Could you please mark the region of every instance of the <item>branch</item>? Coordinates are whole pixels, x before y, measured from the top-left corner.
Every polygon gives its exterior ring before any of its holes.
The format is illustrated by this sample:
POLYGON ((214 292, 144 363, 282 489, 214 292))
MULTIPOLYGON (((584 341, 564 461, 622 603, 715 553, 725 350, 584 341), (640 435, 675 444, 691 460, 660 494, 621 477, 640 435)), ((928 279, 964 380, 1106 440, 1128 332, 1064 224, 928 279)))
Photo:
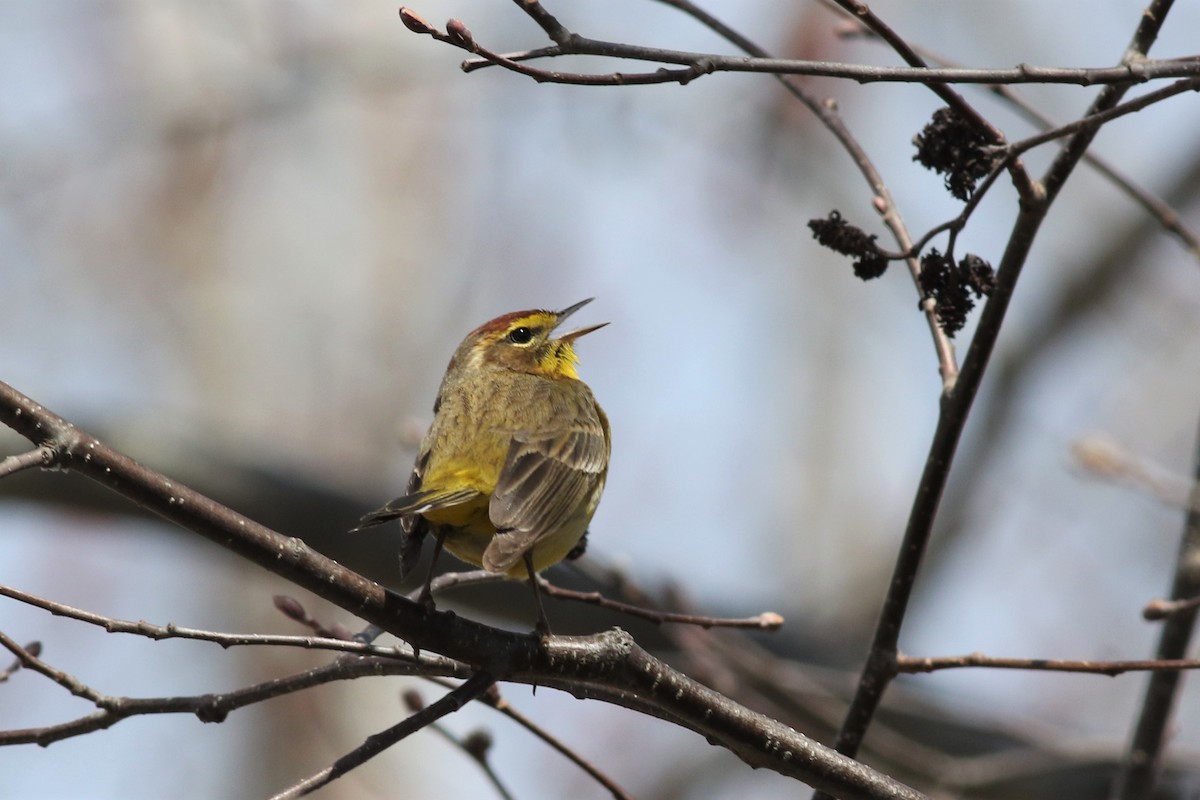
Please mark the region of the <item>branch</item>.
MULTIPOLYGON (((907 63, 912 67, 923 69, 929 68, 925 61, 909 43, 899 35, 870 9, 866 4, 857 0, 828 0, 835 6, 841 9, 848 16, 885 42, 907 63)), ((962 96, 955 92, 944 82, 931 84, 930 88, 951 108, 962 118, 970 121, 973 126, 987 133, 992 142, 999 143, 1004 140, 1002 133, 983 118, 962 96)))
POLYGON ((48 448, 39 447, 25 453, 8 457, 0 461, 0 478, 28 469, 47 466, 51 464, 54 455, 48 448))
MULTIPOLYGON (((1167 232, 1176 237, 1193 257, 1200 258, 1200 237, 1188 227, 1169 203, 1124 175, 1106 160, 1089 151, 1084 155, 1084 160, 1147 211, 1167 232)), ((1044 132, 1057 127, 1048 116, 1039 111, 1010 87, 1003 85, 995 85, 987 88, 994 94, 1008 103, 1027 120, 1044 132)), ((959 66, 943 55, 931 53, 928 49, 913 47, 915 51, 943 66, 959 66)), ((857 31, 873 37, 874 33, 860 24, 857 31)), ((980 193, 972 194, 972 200, 980 193)), ((825 0, 830 4, 834 0, 825 0)))
MULTIPOLYGON (((1119 800, 1137 800, 1151 796, 1160 768, 1171 715, 1177 699, 1183 676, 1177 672, 1155 673, 1148 683, 1141 711, 1113 797, 1119 800)), ((1200 433, 1198 433, 1194 457, 1194 479, 1191 495, 1191 502, 1186 515, 1176 562, 1171 597, 1179 601, 1200 594, 1200 572, 1196 567, 1200 553, 1200 433)), ((1178 609, 1163 624, 1156 655, 1160 659, 1181 659, 1188 650, 1197 618, 1196 605, 1190 604, 1184 609, 1178 609)))
POLYGON ((544 641, 535 636, 508 632, 468 620, 448 611, 432 610, 392 592, 315 552, 301 541, 279 534, 118 453, 0 381, 0 422, 54 453, 56 466, 71 469, 112 489, 171 522, 199 534, 405 640, 418 649, 442 654, 501 680, 559 688, 581 697, 593 697, 666 719, 718 742, 751 766, 767 768, 845 798, 887 798, 915 800, 923 795, 849 758, 840 755, 775 720, 753 712, 670 668, 637 646, 628 634, 618 629, 587 637, 553 636, 544 641))
POLYGON ((1174 674, 1177 679, 1181 670, 1200 670, 1200 659, 1167 658, 1148 660, 1131 660, 1097 661, 989 657, 979 652, 964 655, 920 658, 901 655, 897 657, 897 671, 904 674, 929 673, 942 670, 968 667, 1019 670, 1079 673, 1112 676, 1134 671, 1149 671, 1159 673, 1174 674))
POLYGON ((617 800, 633 800, 630 796, 610 778, 588 761, 569 748, 565 744, 519 712, 497 694, 494 696, 489 693, 480 699, 520 725, 571 761, 607 790, 617 800))
POLYGON ((438 671, 447 676, 464 677, 470 673, 462 664, 444 670, 441 665, 451 665, 450 660, 438 659, 423 664, 375 657, 341 659, 324 666, 227 692, 192 696, 137 698, 106 695, 67 674, 53 668, 37 657, 33 647, 22 648, 0 631, 0 645, 17 655, 23 665, 49 678, 75 695, 92 702, 97 711, 66 722, 41 727, 0 731, 0 745, 36 744, 44 747, 56 742, 106 729, 130 717, 160 714, 189 714, 206 723, 222 723, 231 712, 247 706, 331 682, 373 676, 410 676, 438 671))
POLYGON ((745 628, 771 631, 778 630, 784 622, 783 617, 773 611, 747 618, 735 619, 663 611, 609 599, 598 592, 588 592, 572 590, 556 586, 539 576, 539 583, 543 591, 549 596, 593 605, 651 621, 657 624, 672 623, 695 625, 704 628, 722 627, 731 628, 745 628))
POLYGON ((1146 94, 1126 103, 1115 105, 1096 113, 1091 113, 1074 122, 1049 129, 1044 132, 1010 144, 1004 149, 1010 157, 1018 155, 1036 146, 1076 133, 1094 133, 1104 124, 1119 117, 1139 111, 1153 104, 1188 91, 1200 91, 1200 77, 1180 80, 1167 86, 1146 94))
MULTIPOLYGON (((1084 128, 1075 133, 1052 163, 1040 185, 1018 184, 1021 204, 996 276, 996 286, 985 305, 954 390, 943 399, 938 422, 910 514, 893 573, 859 683, 837 739, 838 752, 855 755, 888 686, 897 673, 898 640, 916 578, 927 548, 936 516, 963 429, 986 370, 1018 280, 1040 226, 1055 198, 1094 138, 1097 128, 1084 128)), ((1170 6, 1169 0, 1155 0, 1141 19, 1137 33, 1124 56, 1121 69, 1145 63, 1144 54, 1163 23, 1170 6)), ((1118 105, 1127 85, 1105 87, 1085 116, 1100 114, 1118 105)))
MULTIPOLYGON (((696 76, 718 72, 818 76, 848 79, 864 84, 880 82, 927 84, 1019 84, 1118 85, 1125 86, 1157 79, 1200 76, 1200 62, 1193 57, 1158 61, 1150 60, 1113 67, 1089 68, 1046 67, 1025 64, 999 69, 943 67, 891 67, 832 62, 759 57, 733 56, 650 47, 587 38, 575 34, 554 46, 501 55, 478 44, 472 37, 466 40, 428 26, 417 32, 480 56, 478 60, 466 60, 461 67, 468 72, 493 64, 542 82, 581 85, 619 85, 676 83, 685 72, 696 76), (565 55, 588 55, 685 66, 685 70, 664 70, 640 73, 574 73, 544 70, 522 66, 523 61, 565 55)), ((402 14, 416 16, 410 9, 402 8, 402 14)))
MULTIPOLYGON (((833 136, 850 157, 872 191, 875 209, 905 255, 903 259, 919 296, 924 296, 919 281, 920 265, 916 257, 920 249, 914 246, 911 236, 887 185, 874 163, 846 125, 834 104, 820 101, 792 76, 776 75, 777 79, 787 92, 804 105, 833 136)), ((658 0, 665 4, 678 9, 753 57, 768 58, 770 53, 756 43, 687 0, 658 0)), ((923 302, 922 307, 937 357, 944 392, 948 392, 957 379, 958 369, 953 344, 939 324, 932 304, 923 302)))
POLYGON ((432 704, 423 708, 396 725, 370 737, 359 747, 340 758, 329 767, 303 780, 286 790, 274 796, 271 800, 289 800, 307 795, 328 784, 382 752, 411 734, 431 724, 438 719, 458 710, 487 691, 496 680, 485 671, 481 670, 459 686, 432 704))
POLYGON ((330 637, 256 634, 236 634, 190 628, 173 624, 157 625, 144 621, 122 620, 82 610, 30 594, 0 583, 0 595, 48 611, 54 615, 73 619, 105 629, 109 633, 133 634, 154 640, 181 639, 213 642, 225 648, 237 646, 283 646, 336 651, 357 655, 413 659, 411 651, 393 646, 386 647, 371 645, 363 642, 330 637))

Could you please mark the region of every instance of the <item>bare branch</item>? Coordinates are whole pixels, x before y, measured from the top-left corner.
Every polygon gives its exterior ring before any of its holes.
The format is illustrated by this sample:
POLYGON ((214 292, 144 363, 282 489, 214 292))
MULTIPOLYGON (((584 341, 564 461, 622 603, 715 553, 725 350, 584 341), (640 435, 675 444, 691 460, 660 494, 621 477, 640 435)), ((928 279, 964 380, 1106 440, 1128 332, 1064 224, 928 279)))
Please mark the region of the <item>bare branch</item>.
MULTIPOLYGON (((1127 756, 1113 797, 1122 800, 1141 800, 1152 795, 1163 756, 1170 721, 1182 683, 1182 675, 1177 672, 1153 674, 1147 687, 1139 720, 1135 727, 1127 756)), ((1200 432, 1198 432, 1193 457, 1193 481, 1190 502, 1185 518, 1176 561, 1171 597, 1180 600, 1200 595, 1200 574, 1196 567, 1200 552, 1200 432)), ((1193 634, 1197 617, 1196 605, 1189 600, 1166 619, 1161 632, 1157 652, 1157 659, 1182 659, 1188 650, 1193 634)))
POLYGON ((940 670, 971 667, 1001 669, 1096 674, 1115 676, 1128 672, 1143 671, 1178 673, 1184 670, 1200 670, 1200 659, 1172 659, 1096 661, 989 657, 979 652, 958 656, 930 657, 921 658, 898 655, 897 660, 897 671, 904 674, 929 673, 940 670))
MULTIPOLYGON (((1188 227, 1173 208, 1164 200, 1123 174, 1107 160, 1089 151, 1084 156, 1085 161, 1144 208, 1169 233, 1176 237, 1193 257, 1200 258, 1200 236, 1188 227)), ((1024 117, 1043 131, 1047 131, 1057 127, 1047 116, 1036 109, 1009 86, 998 84, 987 88, 994 94, 1007 102, 1024 117)), ((913 50, 943 66, 961 66, 942 55, 931 53, 928 49, 914 46, 913 50)), ((874 38, 873 32, 861 25, 856 25, 855 32, 874 38)), ((918 250, 923 247, 923 242, 918 244, 918 250)), ((976 200, 977 192, 971 199, 976 200)), ((834 0, 826 0, 827 5, 834 0)))
POLYGON ((286 790, 273 796, 272 800, 289 800, 307 795, 328 784, 382 752, 411 734, 431 724, 436 720, 460 709, 467 703, 485 693, 496 680, 485 671, 481 670, 451 692, 392 727, 368 738, 362 745, 339 759, 331 766, 305 779, 286 790))
MULTIPOLYGON (((858 140, 848 128, 834 104, 820 101, 793 77, 776 74, 777 79, 787 92, 804 105, 835 138, 849 156, 872 191, 875 209, 899 246, 915 287, 920 295, 918 248, 914 246, 911 236, 888 187, 881 174, 858 140)), ((685 13, 751 56, 759 58, 769 58, 769 53, 756 43, 688 0, 657 0, 685 13)), ((924 303, 922 307, 937 357, 944 392, 948 392, 957 379, 958 366, 952 342, 939 325, 931 303, 924 303)))
POLYGON ((541 587, 546 594, 553 597, 585 603, 644 619, 660 624, 673 623, 694 625, 704 628, 722 627, 733 628, 745 628, 774 631, 779 629, 784 621, 782 616, 774 612, 765 612, 753 617, 737 619, 713 617, 709 616, 669 612, 643 607, 609 599, 598 592, 585 592, 572 590, 556 586, 543 578, 539 578, 541 587))
MULTIPOLYGON (((923 69, 929 69, 924 60, 908 42, 901 37, 866 5, 858 0, 829 0, 829 2, 843 10, 846 14, 885 42, 907 63, 912 67, 923 69)), ((985 132, 992 143, 1001 143, 1004 139, 1002 133, 988 122, 960 95, 943 82, 930 84, 930 88, 952 109, 977 128, 985 132)))
POLYGON ((1077 121, 1050 129, 1042 133, 1010 144, 1004 149, 1011 155, 1018 155, 1036 146, 1079 132, 1093 132, 1106 123, 1117 118, 1140 110, 1153 104, 1185 92, 1200 90, 1200 78, 1190 78, 1181 80, 1122 104, 1115 105, 1102 111, 1085 116, 1077 121))
POLYGON ((1185 599, 1173 600, 1156 599, 1150 602, 1143 608, 1142 617, 1148 621, 1156 621, 1164 619, 1176 614, 1195 611, 1200 605, 1200 594, 1185 599))
POLYGON ((1131 453, 1114 441, 1102 435, 1088 435, 1075 442, 1071 448, 1071 454, 1078 465, 1089 474, 1108 481, 1137 488, 1167 506, 1192 511, 1200 511, 1200 500, 1195 493, 1194 482, 1173 473, 1160 465, 1144 460, 1131 453))
POLYGON ((1111 85, 1127 86, 1158 79, 1194 77, 1200 75, 1200 62, 1193 57, 1157 61, 1151 60, 1114 67, 1083 68, 1049 67, 1024 64, 1002 69, 939 67, 890 67, 831 62, 737 56, 674 50, 590 39, 572 33, 567 43, 550 48, 531 49, 501 57, 492 51, 476 50, 439 32, 429 32, 432 37, 484 57, 464 62, 463 69, 468 72, 491 64, 523 74, 540 82, 615 86, 635 83, 650 84, 679 82, 679 75, 690 72, 695 76, 720 72, 816 76, 850 79, 862 84, 882 82, 927 84, 1024 84, 1111 85), (517 67, 518 62, 564 55, 588 55, 680 65, 689 69, 636 73, 573 73, 517 67))
MULTIPOLYGON (((610 778, 596 767, 562 742, 515 709, 511 704, 497 695, 494 701, 494 707, 503 714, 516 722, 556 750, 578 766, 601 785, 617 800, 632 800, 632 797, 610 778)), ((489 695, 481 699, 492 705, 493 700, 489 695)))
POLYGON ((20 471, 36 467, 48 467, 53 462, 54 454, 49 448, 39 447, 27 452, 7 457, 0 461, 0 479, 20 471))
POLYGON ((368 655, 390 658, 413 659, 412 651, 406 648, 374 646, 341 638, 256 634, 234 634, 190 628, 173 624, 157 625, 144 621, 122 620, 78 609, 0 584, 0 595, 48 611, 54 615, 73 619, 103 628, 108 632, 138 635, 155 640, 182 639, 213 642, 227 648, 237 646, 283 646, 337 651, 358 655, 368 655))
POLYGON ((20 651, 14 651, 10 648, 10 652, 15 652, 17 657, 11 664, 0 673, 0 683, 7 682, 14 674, 18 672, 25 663, 26 659, 39 657, 41 653, 42 647, 41 643, 37 641, 33 641, 23 646, 18 646, 20 651))
POLYGON ((211 540, 405 640, 420 650, 437 652, 503 680, 560 688, 582 697, 593 697, 668 719, 723 745, 751 766, 765 767, 847 798, 913 800, 924 795, 811 740, 783 724, 748 709, 682 675, 637 646, 629 635, 619 629, 587 637, 552 636, 547 638, 508 632, 467 620, 451 612, 433 610, 387 590, 312 550, 300 540, 285 537, 123 456, 0 381, 0 421, 40 445, 53 446, 65 466, 103 484, 161 516, 211 540))
MULTIPOLYGON (((898 639, 916 578, 927 548, 936 516, 963 429, 994 348, 1015 287, 1040 226, 1055 198, 1095 137, 1095 127, 1076 132, 1055 159, 1040 184, 1017 184, 1022 201, 996 276, 997 283, 984 308, 954 390, 944 399, 936 428, 862 675, 837 740, 837 751, 851 755, 856 753, 890 682, 897 673, 898 639)), ((1135 67, 1145 62, 1144 55, 1164 21, 1171 2, 1156 2, 1141 19, 1132 43, 1122 58, 1123 67, 1135 67)), ((1087 116, 1097 115, 1117 106, 1129 84, 1107 86, 1090 107, 1087 116)))
POLYGON ((73 694, 89 701, 98 708, 96 712, 62 723, 37 728, 0 730, 0 746, 34 743, 44 747, 55 742, 109 728, 127 718, 155 714, 189 714, 206 723, 220 723, 232 711, 270 699, 336 681, 372 676, 421 675, 440 674, 455 677, 465 677, 471 673, 464 665, 442 658, 423 656, 417 661, 375 657, 342 657, 330 664, 229 692, 191 696, 139 698, 106 695, 40 660, 34 646, 22 648, 0 631, 0 644, 15 654, 23 665, 49 678, 73 694))

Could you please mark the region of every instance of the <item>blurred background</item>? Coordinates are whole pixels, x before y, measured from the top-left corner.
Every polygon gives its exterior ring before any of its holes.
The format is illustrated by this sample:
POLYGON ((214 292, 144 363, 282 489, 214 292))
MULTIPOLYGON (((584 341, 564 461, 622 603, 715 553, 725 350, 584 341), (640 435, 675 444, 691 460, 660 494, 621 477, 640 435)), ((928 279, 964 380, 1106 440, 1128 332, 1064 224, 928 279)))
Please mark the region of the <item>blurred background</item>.
MULTIPOLYGON (((812 240, 806 222, 835 208, 891 246, 871 208, 871 193, 833 139, 767 76, 715 75, 683 87, 583 88, 537 84, 493 68, 463 75, 461 52, 406 31, 392 2, 0 0, 0 378, 136 458, 387 583, 396 581, 395 532, 343 536, 361 514, 400 494, 448 357, 467 330, 500 313, 596 298, 577 321, 613 323, 581 343, 581 372, 613 420, 614 452, 606 494, 592 527, 589 556, 655 592, 671 585, 701 611, 739 617, 775 609, 789 620, 782 633, 753 641, 808 665, 806 674, 836 696, 854 686, 936 420, 940 378, 915 288, 901 268, 868 285, 812 240)), ((1158 630, 1139 610, 1168 591, 1183 512, 1145 492, 1096 480, 1072 464, 1071 444, 1097 432, 1180 481, 1191 469, 1200 401, 1200 273, 1196 259, 1120 191, 1085 165, 1067 187, 1035 246, 961 452, 901 642, 904 652, 1098 659, 1150 657, 1158 630)), ((106 615, 220 630, 302 633, 270 604, 287 584, 72 477, 32 472, 0 483, 0 583, 106 615)), ((403 715, 400 678, 319 689, 235 713, 221 726, 182 717, 145 717, 51 746, 0 749, 4 797, 264 797, 315 771, 403 715)), ((1145 680, 965 670, 902 680, 888 704, 944 730, 973 728, 1007 741, 1054 742, 1065 764, 1107 763, 1122 752, 1145 680)), ((1143 8, 1138 1, 978 4, 880 0, 871 7, 902 34, 970 66, 1105 66, 1120 58, 1143 8)), ((504 694, 641 798, 792 797, 797 787, 669 725, 609 707, 513 685, 504 694)), ((5 600, 0 625, 15 640, 44 642, 44 659, 106 694, 144 696, 220 692, 325 662, 325 655, 117 637, 5 600)), ((938 104, 923 88, 808 80, 809 90, 833 99, 879 166, 915 235, 959 212, 937 178, 913 165, 910 141, 938 104)), ((1200 228, 1200 104, 1187 95, 1105 127, 1093 148, 1200 228)), ((490 797, 492 790, 463 753, 427 731, 323 791, 326 797, 490 797)), ((884 47, 834 35, 842 23, 819 5, 717 0, 706 8, 781 56, 896 64, 884 47)), ((488 727, 500 776, 520 798, 604 797, 601 789, 535 739, 485 708, 467 708, 444 723, 455 734, 488 727)), ((671 9, 641 0, 548 6, 581 34, 685 50, 733 51, 671 9)), ((511 4, 461 0, 413 6, 435 25, 456 16, 495 51, 542 46, 541 32, 511 4)), ((0 688, 4 728, 51 725, 93 709, 24 670, 0 688)), ((1016 208, 1012 189, 997 185, 958 244, 997 264, 1016 208)), ((1060 122, 1080 114, 1096 89, 1034 86, 1020 93, 1060 122)), ((1193 53, 1200 6, 1178 3, 1152 55, 1193 53)), ((1173 733, 1177 764, 1200 752, 1200 693, 1187 693, 1173 733)), ((1033 131, 1004 103, 972 88, 965 94, 1014 140, 1033 131)), ((526 589, 512 586, 510 627, 528 627, 526 589)), ((300 595, 316 616, 354 626, 347 614, 300 595)), ((555 69, 613 70, 613 63, 570 59, 555 69)), ((0 454, 21 452, 23 443, 4 431, 0 454)), ((590 629, 559 607, 564 631, 590 629)), ((1054 154, 1045 148, 1027 157, 1036 172, 1054 154)))

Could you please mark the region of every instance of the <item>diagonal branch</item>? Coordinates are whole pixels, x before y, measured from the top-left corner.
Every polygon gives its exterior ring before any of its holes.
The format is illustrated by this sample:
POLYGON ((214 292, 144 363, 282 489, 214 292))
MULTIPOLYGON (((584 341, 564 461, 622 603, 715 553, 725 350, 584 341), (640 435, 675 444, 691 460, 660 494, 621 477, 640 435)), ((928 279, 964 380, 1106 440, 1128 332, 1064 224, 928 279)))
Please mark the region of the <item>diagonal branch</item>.
POLYGON ((554 636, 542 641, 536 636, 508 632, 468 620, 451 612, 433 610, 394 593, 312 550, 300 540, 279 534, 120 454, 0 381, 0 422, 55 453, 55 466, 71 469, 114 490, 153 512, 224 547, 405 640, 418 649, 439 653, 503 680, 562 689, 581 697, 593 697, 672 721, 722 745, 753 767, 764 767, 851 800, 918 800, 923 794, 815 742, 782 723, 752 711, 676 671, 637 646, 630 635, 618 629, 587 637, 554 636))
MULTIPOLYGON (((856 21, 884 41, 910 66, 923 69, 929 68, 925 61, 911 45, 880 18, 872 12, 868 5, 858 0, 828 0, 831 4, 839 8, 856 21)), ((962 118, 970 121, 973 126, 985 132, 991 141, 998 144, 1004 140, 1002 133, 983 118, 960 94, 956 92, 946 83, 932 83, 929 88, 962 118)))
POLYGON ((411 734, 458 710, 487 691, 495 683, 495 679, 485 671, 481 669, 462 684, 435 702, 417 711, 395 726, 369 737, 357 748, 339 759, 329 767, 301 781, 288 789, 274 796, 271 800, 289 800, 307 795, 328 784, 382 752, 411 734))
MULTIPOLYGON (((905 256, 904 260, 919 295, 924 296, 919 281, 920 268, 912 238, 887 185, 878 169, 858 140, 849 129, 835 106, 815 98, 794 76, 776 75, 777 79, 787 92, 804 105, 833 136, 849 156, 872 191, 877 211, 905 256)), ((752 57, 768 58, 771 54, 755 42, 700 8, 689 0, 657 0, 685 13, 752 57)), ((922 310, 929 328, 943 384, 943 391, 949 391, 957 379, 958 367, 953 345, 939 324, 932 303, 922 303, 922 310)))

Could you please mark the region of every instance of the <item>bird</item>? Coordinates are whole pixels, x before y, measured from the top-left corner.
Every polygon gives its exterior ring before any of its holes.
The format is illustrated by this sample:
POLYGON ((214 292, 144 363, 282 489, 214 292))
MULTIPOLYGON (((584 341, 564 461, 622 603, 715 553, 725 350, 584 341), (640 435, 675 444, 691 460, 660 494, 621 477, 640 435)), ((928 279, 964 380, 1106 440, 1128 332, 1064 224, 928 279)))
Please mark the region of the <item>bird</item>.
POLYGON ((587 384, 578 377, 575 341, 609 323, 579 328, 552 338, 564 321, 595 298, 589 298, 558 311, 538 309, 508 313, 486 322, 467 334, 452 356, 433 405, 434 419, 421 444, 404 494, 361 519, 355 531, 399 519, 401 526, 400 570, 402 579, 416 567, 425 536, 434 535, 434 560, 417 600, 433 607, 431 584, 438 555, 443 547, 461 560, 491 572, 531 582, 537 609, 536 632, 545 638, 550 632, 541 599, 537 574, 560 561, 580 556, 606 481, 611 448, 610 423, 587 384))

